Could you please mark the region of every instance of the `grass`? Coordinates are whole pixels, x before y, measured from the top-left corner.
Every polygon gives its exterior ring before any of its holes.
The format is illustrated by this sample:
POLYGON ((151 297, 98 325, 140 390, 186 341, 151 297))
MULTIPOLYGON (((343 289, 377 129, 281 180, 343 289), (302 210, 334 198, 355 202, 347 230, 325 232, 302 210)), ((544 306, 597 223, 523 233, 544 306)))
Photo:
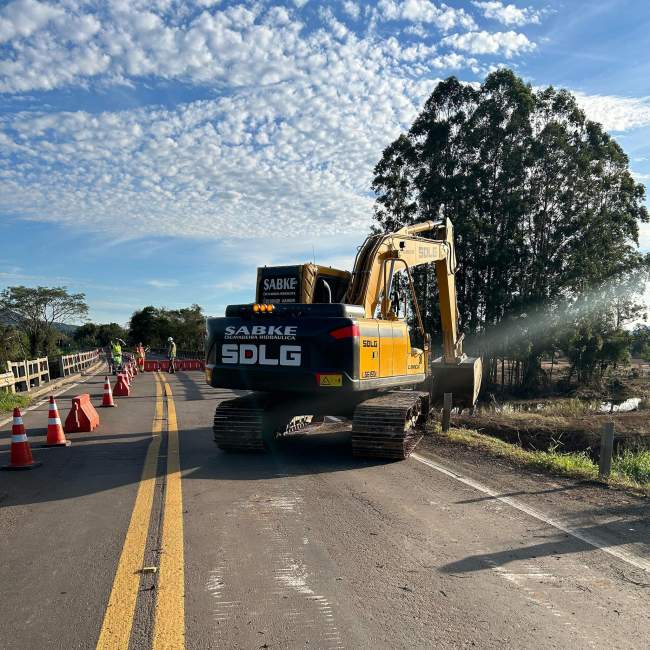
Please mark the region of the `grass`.
MULTIPOLYGON (((567 453, 561 453, 553 449, 546 451, 528 451, 517 445, 506 442, 497 438, 466 429, 451 429, 446 433, 437 433, 450 441, 472 447, 509 460, 517 465, 583 480, 599 480, 597 464, 593 461, 586 451, 567 453)), ((650 495, 650 450, 636 451, 627 450, 613 459, 611 476, 605 482, 614 486, 640 490, 650 495)))
POLYGON ((602 402, 597 400, 585 400, 577 398, 558 398, 551 400, 525 401, 515 401, 502 404, 479 407, 479 414, 493 414, 514 419, 523 419, 530 416, 539 416, 565 418, 570 417, 578 417, 599 412, 602 402))
POLYGON ((30 397, 12 393, 0 390, 0 412, 11 412, 16 407, 24 408, 29 405, 31 400, 30 397))
POLYGON ((619 475, 628 477, 640 484, 650 485, 650 450, 635 451, 626 450, 621 454, 613 459, 613 471, 619 475))

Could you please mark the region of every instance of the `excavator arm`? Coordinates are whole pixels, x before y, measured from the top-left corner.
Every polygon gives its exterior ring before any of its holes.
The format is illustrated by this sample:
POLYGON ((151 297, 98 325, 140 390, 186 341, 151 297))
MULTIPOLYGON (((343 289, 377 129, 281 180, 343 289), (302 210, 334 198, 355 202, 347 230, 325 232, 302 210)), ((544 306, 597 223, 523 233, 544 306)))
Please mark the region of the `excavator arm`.
MULTIPOLYGON (((393 233, 369 236, 359 251, 354 267, 352 284, 348 294, 348 302, 364 306, 366 318, 374 318, 379 308, 382 318, 389 318, 389 297, 394 275, 397 271, 412 269, 423 264, 434 263, 439 292, 443 341, 443 355, 446 363, 452 363, 462 357, 462 338, 458 333, 458 314, 455 281, 456 260, 453 239, 453 226, 447 218, 444 222, 428 221, 411 226, 407 226, 393 233), (420 233, 435 230, 440 238, 430 239, 416 236, 420 233)), ((416 310, 417 302, 413 295, 416 310)))
POLYGON ((406 270, 412 288, 414 307, 419 325, 423 329, 412 281, 411 269, 424 264, 434 263, 439 294, 443 348, 443 357, 434 361, 432 365, 441 394, 454 388, 456 396, 464 395, 463 403, 473 405, 478 395, 481 375, 481 359, 470 359, 463 353, 462 344, 463 337, 458 330, 459 319, 455 281, 456 261, 452 224, 448 218, 442 221, 429 221, 404 227, 393 233, 370 235, 357 253, 350 287, 345 302, 364 306, 366 318, 389 319, 393 317, 390 310, 390 296, 395 272, 406 270), (436 238, 430 239, 417 236, 421 233, 435 231, 436 238))

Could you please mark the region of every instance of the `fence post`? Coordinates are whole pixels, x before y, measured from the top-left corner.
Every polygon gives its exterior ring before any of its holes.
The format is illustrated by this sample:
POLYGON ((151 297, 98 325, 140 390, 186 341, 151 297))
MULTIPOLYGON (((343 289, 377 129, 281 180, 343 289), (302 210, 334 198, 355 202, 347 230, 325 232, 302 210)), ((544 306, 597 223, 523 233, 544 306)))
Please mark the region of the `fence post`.
POLYGON ((444 393, 443 400, 442 425, 442 432, 448 432, 450 425, 450 419, 452 407, 453 397, 452 393, 444 393))
POLYGON ((599 468, 599 478, 606 478, 610 475, 612 462, 614 437, 614 422, 607 422, 604 423, 601 435, 600 457, 599 468))

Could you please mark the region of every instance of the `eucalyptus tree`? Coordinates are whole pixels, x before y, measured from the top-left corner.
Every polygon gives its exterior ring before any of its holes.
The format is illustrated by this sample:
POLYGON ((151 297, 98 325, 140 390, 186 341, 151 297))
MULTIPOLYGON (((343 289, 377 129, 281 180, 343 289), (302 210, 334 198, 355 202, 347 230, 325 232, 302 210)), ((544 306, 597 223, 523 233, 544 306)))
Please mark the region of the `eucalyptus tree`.
MULTIPOLYGON (((508 69, 491 73, 480 86, 468 85, 452 76, 438 84, 410 128, 386 148, 374 171, 375 217, 381 229, 389 230, 417 220, 435 218, 440 212, 453 220, 460 266, 457 276, 460 314, 471 345, 484 354, 489 379, 497 378, 499 359, 515 357, 518 381, 531 388, 544 380, 540 362, 544 354, 572 341, 570 334, 581 328, 599 328, 601 336, 614 336, 638 311, 637 295, 643 290, 650 261, 638 251, 639 223, 648 221, 643 185, 635 182, 629 170, 629 160, 619 144, 598 124, 588 120, 569 91, 550 88, 535 90, 508 69)), ((416 283, 422 298, 426 323, 431 331, 439 330, 436 294, 430 268, 416 272, 416 283)))

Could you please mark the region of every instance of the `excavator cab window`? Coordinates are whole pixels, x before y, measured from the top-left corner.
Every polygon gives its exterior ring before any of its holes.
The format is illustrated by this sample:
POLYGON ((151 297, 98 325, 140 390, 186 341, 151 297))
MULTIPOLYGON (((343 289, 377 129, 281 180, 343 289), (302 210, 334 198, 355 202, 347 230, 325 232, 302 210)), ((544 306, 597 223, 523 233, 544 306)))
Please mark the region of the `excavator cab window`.
POLYGON ((331 275, 324 273, 319 273, 317 277, 314 290, 313 303, 340 303, 343 299, 347 290, 349 282, 349 278, 335 275, 331 275))

